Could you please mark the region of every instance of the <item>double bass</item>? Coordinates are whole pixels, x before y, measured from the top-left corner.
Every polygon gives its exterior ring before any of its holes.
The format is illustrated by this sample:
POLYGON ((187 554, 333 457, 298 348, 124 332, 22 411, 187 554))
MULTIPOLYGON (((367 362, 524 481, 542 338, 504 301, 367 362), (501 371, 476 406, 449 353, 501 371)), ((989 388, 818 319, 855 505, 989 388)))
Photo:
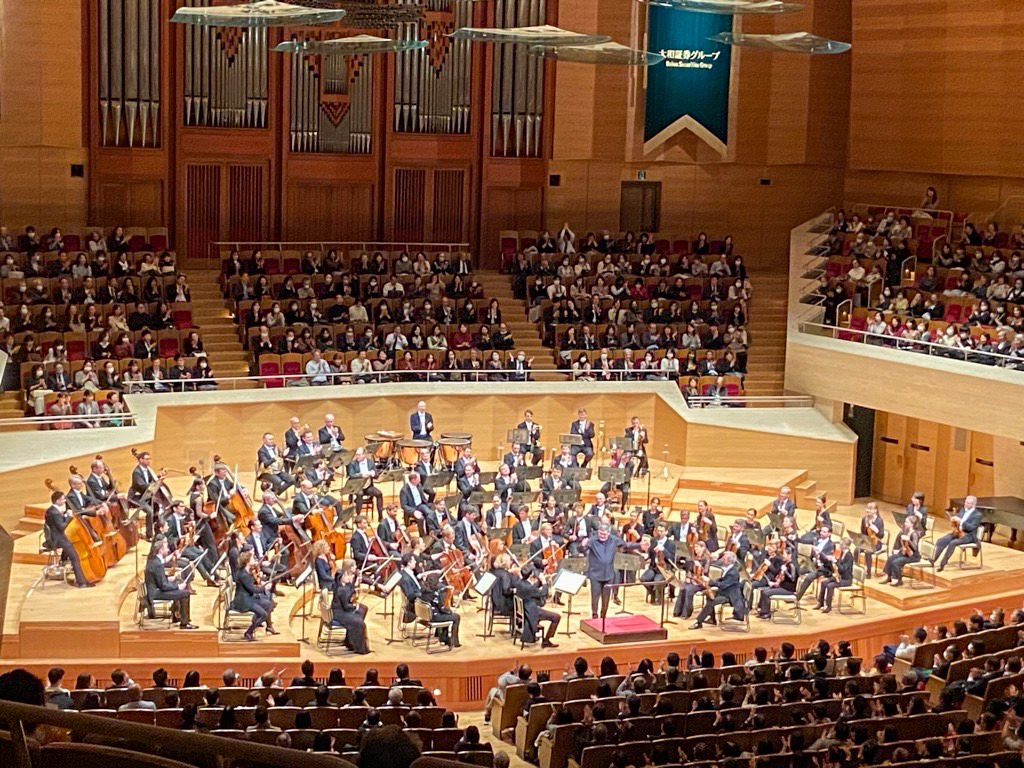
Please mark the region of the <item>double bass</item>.
POLYGON ((306 516, 304 525, 312 540, 323 540, 327 542, 335 559, 340 559, 345 556, 347 545, 344 535, 334 527, 336 518, 333 507, 325 507, 318 500, 316 505, 306 516))
MULTIPOLYGON (((110 516, 110 509, 108 504, 107 513, 97 513, 93 521, 90 521, 90 527, 100 538, 103 545, 103 552, 105 561, 108 567, 115 565, 127 551, 128 545, 120 530, 115 526, 110 516)), ((69 475, 79 476, 76 465, 69 465, 69 475)), ((87 508, 91 511, 97 510, 108 502, 101 500, 99 504, 87 508)))
POLYGON ((105 500, 108 505, 112 516, 125 543, 126 549, 133 547, 138 543, 138 530, 137 525, 130 522, 126 516, 124 508, 119 499, 117 483, 113 478, 111 470, 103 458, 102 454, 96 454, 95 461, 103 464, 103 472, 111 492, 105 500))
POLYGON ((205 499, 205 480, 199 473, 195 465, 189 467, 188 472, 193 479, 193 488, 198 487, 198 499, 193 508, 197 526, 204 521, 208 524, 218 549, 223 548, 227 532, 216 510, 217 505, 215 501, 205 499))
MULTIPOLYGON (((71 543, 79 559, 85 579, 89 582, 97 582, 103 579, 107 572, 107 567, 103 552, 103 542, 95 540, 97 536, 82 516, 68 507, 71 517, 64 529, 64 534, 71 543)), ((47 478, 44 482, 47 488, 52 492, 57 491, 51 479, 47 478)))

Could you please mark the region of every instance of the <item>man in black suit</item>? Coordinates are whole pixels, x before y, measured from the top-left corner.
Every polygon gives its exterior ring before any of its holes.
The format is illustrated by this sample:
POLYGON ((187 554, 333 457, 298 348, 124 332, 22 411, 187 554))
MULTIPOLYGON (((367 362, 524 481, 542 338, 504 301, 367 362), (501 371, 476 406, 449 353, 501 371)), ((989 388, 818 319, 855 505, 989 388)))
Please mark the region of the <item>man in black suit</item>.
POLYGON ((426 409, 426 405, 424 401, 419 401, 415 411, 410 415, 409 422, 413 440, 432 440, 431 435, 434 429, 434 423, 432 415, 426 409))
POLYGON ((979 544, 977 531, 981 523, 981 512, 977 509, 977 496, 971 495, 965 498, 963 507, 958 514, 949 519, 958 525, 961 533, 959 537, 952 533, 944 535, 936 541, 931 563, 939 563, 935 571, 940 572, 944 569, 953 553, 957 547, 972 544, 979 544))
POLYGON ((422 595, 422 588, 415 570, 416 562, 414 553, 405 553, 400 559, 401 574, 399 586, 405 598, 403 622, 408 623, 415 621, 415 601, 422 595))
MULTIPOLYGON (((419 452, 419 459, 413 469, 421 475, 421 480, 425 481, 432 475, 438 474, 443 468, 439 468, 435 466, 431 458, 431 452, 429 448, 422 448, 419 452)), ((433 499, 434 491, 424 488, 424 492, 429 494, 430 498, 433 499)))
POLYGON ((224 464, 218 463, 213 466, 213 473, 206 486, 208 501, 214 502, 216 511, 222 518, 228 528, 234 523, 235 513, 227 506, 235 486, 228 476, 228 467, 224 464))
POLYGON ((628 551, 635 551, 641 548, 640 542, 628 543, 610 533, 610 526, 606 523, 599 523, 595 535, 587 535, 581 542, 581 548, 587 555, 587 573, 590 583, 592 618, 598 618, 598 609, 600 604, 601 616, 606 616, 610 592, 607 587, 615 582, 614 556, 621 549, 628 551))
POLYGON ((714 620, 714 609, 719 605, 730 604, 733 610, 733 618, 738 621, 742 621, 748 609, 745 603, 735 553, 728 552, 722 557, 723 569, 721 577, 710 582, 710 586, 716 589, 715 597, 706 601, 695 622, 689 629, 701 629, 705 621, 714 620))
POLYGON ((513 544, 519 544, 524 542, 529 543, 537 533, 535 524, 530 517, 530 510, 528 505, 524 505, 520 506, 517 513, 518 521, 513 527, 512 534, 513 544))
POLYGON ((58 393, 67 392, 72 388, 72 379, 66 372, 63 363, 56 363, 52 373, 46 376, 46 387, 51 390, 58 393))
POLYGON ((510 506, 502 502, 500 495, 494 494, 491 500, 491 506, 486 509, 482 514, 483 520, 488 529, 505 527, 510 506))
POLYGON ((495 480, 495 485, 494 492, 498 495, 507 503, 510 499, 513 493, 523 493, 528 492, 530 488, 527 482, 518 478, 516 474, 508 464, 502 463, 499 467, 499 473, 495 480))
POLYGON ((271 615, 275 605, 263 587, 257 586, 249 567, 253 554, 250 550, 245 550, 239 557, 239 567, 234 576, 235 582, 235 592, 231 604, 231 610, 245 613, 250 612, 254 615, 250 626, 243 636, 244 641, 252 642, 256 640, 255 631, 266 622, 268 634, 280 634, 273 628, 271 615))
POLYGON ((466 446, 462 450, 461 454, 452 467, 453 474, 457 481, 465 475, 465 466, 470 465, 473 467, 474 471, 478 471, 478 467, 470 446, 466 446))
POLYGON ((463 498, 463 503, 467 503, 472 493, 486 490, 480 484, 476 464, 466 464, 463 470, 463 474, 457 477, 457 487, 463 498))
POLYGON ((340 427, 336 426, 334 422, 334 415, 329 413, 324 416, 324 425, 318 430, 318 441, 323 446, 328 446, 334 451, 340 450, 345 437, 340 427))
POLYGON ((263 441, 258 451, 258 459, 262 473, 271 484, 276 494, 280 494, 289 488, 295 485, 295 479, 285 471, 282 457, 275 444, 273 434, 268 432, 263 435, 263 441))
POLYGON ((542 478, 541 485, 542 498, 545 502, 549 496, 555 491, 562 490, 574 490, 578 488, 578 484, 573 481, 564 479, 562 469, 557 463, 552 469, 548 476, 542 478))
POLYGON ((407 663, 401 663, 396 666, 396 679, 393 685, 408 687, 422 687, 422 681, 410 678, 410 671, 407 663))
POLYGON ((479 562, 486 553, 482 549, 479 538, 482 534, 481 530, 476 521, 478 514, 477 508, 469 505, 464 512, 462 519, 454 526, 455 538, 455 545, 462 553, 468 564, 474 565, 479 562))
POLYGON ((406 482, 402 487, 399 494, 399 501, 405 517, 405 524, 409 525, 414 520, 418 523, 430 510, 428 499, 420 482, 421 478, 417 472, 411 472, 407 475, 406 482))
POLYGON ((514 443, 510 446, 510 451, 503 456, 503 463, 513 469, 520 467, 525 466, 526 455, 522 450, 520 444, 514 443))
POLYGON ((423 533, 427 536, 433 536, 436 538, 446 523, 448 515, 447 509, 442 498, 436 498, 430 506, 429 512, 424 514, 422 522, 423 524, 423 533))
POLYGON ((771 577, 766 586, 758 590, 759 597, 757 615, 759 619, 767 620, 771 618, 771 597, 779 595, 791 595, 795 593, 798 575, 796 563, 793 562, 794 550, 788 547, 782 547, 779 556, 780 562, 778 572, 771 577))
POLYGON ((61 549, 61 561, 67 561, 71 563, 75 576, 76 586, 80 588, 95 586, 86 580, 79 557, 72 544, 65 534, 65 529, 70 519, 65 495, 57 490, 51 494, 51 504, 44 513, 44 538, 49 549, 61 549))
MULTIPOLYGON (((213 553, 193 542, 183 547, 179 553, 178 564, 183 567, 188 567, 190 563, 196 563, 195 568, 205 580, 208 586, 219 586, 213 576, 212 569, 216 562, 216 558, 213 553)), ((185 506, 183 500, 175 500, 171 505, 170 509, 164 520, 164 528, 166 540, 169 551, 173 552, 177 551, 179 542, 188 534, 185 513, 185 506)))
POLYGON ((774 500, 770 511, 781 516, 793 515, 796 509, 795 502, 791 497, 791 488, 788 486, 781 486, 778 497, 774 500))
POLYGON ((820 578, 827 578, 833 573, 832 556, 835 546, 831 539, 831 530, 826 526, 822 526, 818 532, 818 537, 812 546, 811 557, 815 567, 805 575, 799 586, 796 595, 798 601, 802 599, 808 588, 820 578))
POLYGON ((648 472, 649 466, 647 447, 649 441, 646 428, 641 423, 639 417, 633 415, 629 426, 625 429, 624 436, 633 440, 633 454, 637 460, 637 465, 636 472, 638 476, 642 476, 648 472))
POLYGON ((270 538, 269 532, 264 530, 262 524, 258 518, 254 518, 248 522, 249 533, 245 540, 247 547, 253 551, 253 560, 258 563, 260 568, 266 577, 270 578, 284 570, 276 555, 270 552, 274 539, 270 538))
POLYGON ((736 554, 736 559, 737 563, 741 564, 745 563, 747 555, 750 550, 751 546, 749 539, 746 533, 746 528, 745 521, 737 518, 730 526, 729 536, 723 541, 723 546, 726 551, 730 551, 736 554))
POLYGON ((521 571, 521 579, 516 583, 515 592, 522 599, 524 616, 523 642, 528 643, 536 642, 540 627, 540 622, 548 622, 548 627, 541 641, 541 648, 554 648, 558 647, 552 640, 557 630, 561 618, 558 614, 541 608, 548 597, 549 589, 547 584, 542 582, 539 570, 531 565, 525 565, 521 571))
POLYGON ((376 506, 378 518, 382 516, 383 504, 383 493, 375 486, 373 481, 377 474, 374 461, 366 456, 363 447, 358 447, 352 461, 346 466, 346 473, 349 478, 362 478, 368 480, 368 484, 355 498, 355 514, 360 515, 365 498, 370 498, 376 506))
POLYGON ((292 514, 293 518, 297 516, 304 518, 310 514, 316 509, 318 502, 316 495, 311 482, 307 480, 303 480, 299 485, 298 489, 292 501, 292 514))
POLYGON ((576 456, 573 452, 572 446, 566 445, 562 445, 559 455, 552 461, 552 468, 558 467, 563 469, 578 467, 576 456))
POLYGON ((576 453, 582 453, 584 458, 580 466, 587 467, 594 456, 593 440, 595 435, 595 430, 594 423, 587 419, 587 411, 581 407, 578 411, 578 419, 571 424, 570 433, 578 435, 582 438, 583 442, 581 446, 574 446, 570 449, 576 453))
POLYGON ((373 535, 369 528, 369 521, 363 516, 357 516, 355 520, 355 528, 349 541, 350 555, 360 570, 372 565, 378 560, 377 556, 369 554, 370 545, 373 535))
POLYGON ((384 545, 385 549, 389 551, 389 554, 400 553, 403 537, 400 525, 397 519, 398 509, 397 505, 390 504, 385 508, 385 512, 377 528, 377 537, 384 545))
POLYGON ((532 464, 536 466, 543 460, 543 450, 540 445, 541 431, 541 426, 533 421, 533 414, 532 410, 528 409, 524 412, 524 420, 517 425, 515 429, 527 431, 528 441, 519 445, 521 453, 532 456, 532 464))
POLYGON ((300 425, 300 421, 298 417, 291 417, 289 429, 284 432, 285 452, 286 456, 294 463, 295 455, 301 441, 301 436, 299 431, 300 425))
POLYGON ((197 627, 190 623, 190 591, 181 584, 177 584, 168 579, 165 568, 165 560, 169 554, 168 541, 163 538, 157 538, 152 547, 145 568, 146 597, 150 603, 149 610, 152 618, 152 600, 173 600, 175 604, 172 610, 172 620, 178 620, 180 629, 193 629, 197 627))
MULTIPOLYGON (((667 569, 671 569, 675 563, 676 553, 675 543, 667 535, 667 528, 664 522, 656 524, 654 533, 650 539, 647 552, 648 556, 648 568, 640 575, 640 581, 649 584, 664 583, 666 578, 659 567, 659 557, 662 557, 662 566, 667 569)), ((648 594, 654 604, 660 604, 663 593, 663 587, 647 587, 648 594)))
POLYGON ((143 498, 150 486, 157 481, 158 477, 151 468, 151 457, 149 451, 142 451, 137 456, 137 464, 132 473, 131 486, 127 496, 127 501, 141 508, 145 512, 146 538, 152 541, 153 535, 153 517, 154 513, 151 498, 147 496, 143 498))

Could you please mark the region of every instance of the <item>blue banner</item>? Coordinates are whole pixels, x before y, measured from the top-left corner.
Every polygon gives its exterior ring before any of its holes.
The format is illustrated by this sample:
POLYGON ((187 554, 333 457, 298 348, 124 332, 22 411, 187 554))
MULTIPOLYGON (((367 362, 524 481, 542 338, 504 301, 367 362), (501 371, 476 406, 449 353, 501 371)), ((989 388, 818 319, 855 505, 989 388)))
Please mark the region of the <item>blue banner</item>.
POLYGON ((728 132, 731 47, 708 39, 714 35, 733 30, 733 16, 686 11, 650 4, 648 16, 648 51, 667 56, 666 62, 648 68, 645 119, 645 142, 651 149, 685 128, 691 130, 715 149, 724 154, 728 140, 728 132))

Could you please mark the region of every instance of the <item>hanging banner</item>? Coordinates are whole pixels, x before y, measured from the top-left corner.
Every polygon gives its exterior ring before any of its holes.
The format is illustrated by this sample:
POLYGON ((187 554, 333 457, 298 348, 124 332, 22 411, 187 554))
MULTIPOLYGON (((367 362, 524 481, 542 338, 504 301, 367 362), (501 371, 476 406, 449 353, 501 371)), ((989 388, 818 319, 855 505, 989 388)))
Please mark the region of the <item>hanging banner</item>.
POLYGON ((648 68, 645 119, 645 151, 651 151, 682 130, 690 130, 723 156, 727 150, 731 64, 731 47, 708 39, 717 33, 733 31, 733 16, 680 10, 662 6, 649 5, 647 32, 649 51, 666 56, 666 62, 648 68))

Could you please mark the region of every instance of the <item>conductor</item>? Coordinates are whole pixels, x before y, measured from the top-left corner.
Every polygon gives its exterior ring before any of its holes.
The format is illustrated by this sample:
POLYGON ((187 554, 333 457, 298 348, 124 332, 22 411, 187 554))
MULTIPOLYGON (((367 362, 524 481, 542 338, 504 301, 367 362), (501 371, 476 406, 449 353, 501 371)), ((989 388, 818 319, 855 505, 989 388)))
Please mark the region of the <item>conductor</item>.
POLYGON ((586 552, 588 560, 586 573, 590 583, 592 618, 598 618, 598 603, 601 607, 600 616, 605 616, 608 608, 609 592, 606 587, 615 581, 615 570, 613 565, 615 554, 621 549, 625 551, 635 551, 641 548, 640 542, 627 543, 617 536, 611 534, 610 527, 606 522, 598 525, 596 538, 585 537, 581 542, 581 548, 586 552))

